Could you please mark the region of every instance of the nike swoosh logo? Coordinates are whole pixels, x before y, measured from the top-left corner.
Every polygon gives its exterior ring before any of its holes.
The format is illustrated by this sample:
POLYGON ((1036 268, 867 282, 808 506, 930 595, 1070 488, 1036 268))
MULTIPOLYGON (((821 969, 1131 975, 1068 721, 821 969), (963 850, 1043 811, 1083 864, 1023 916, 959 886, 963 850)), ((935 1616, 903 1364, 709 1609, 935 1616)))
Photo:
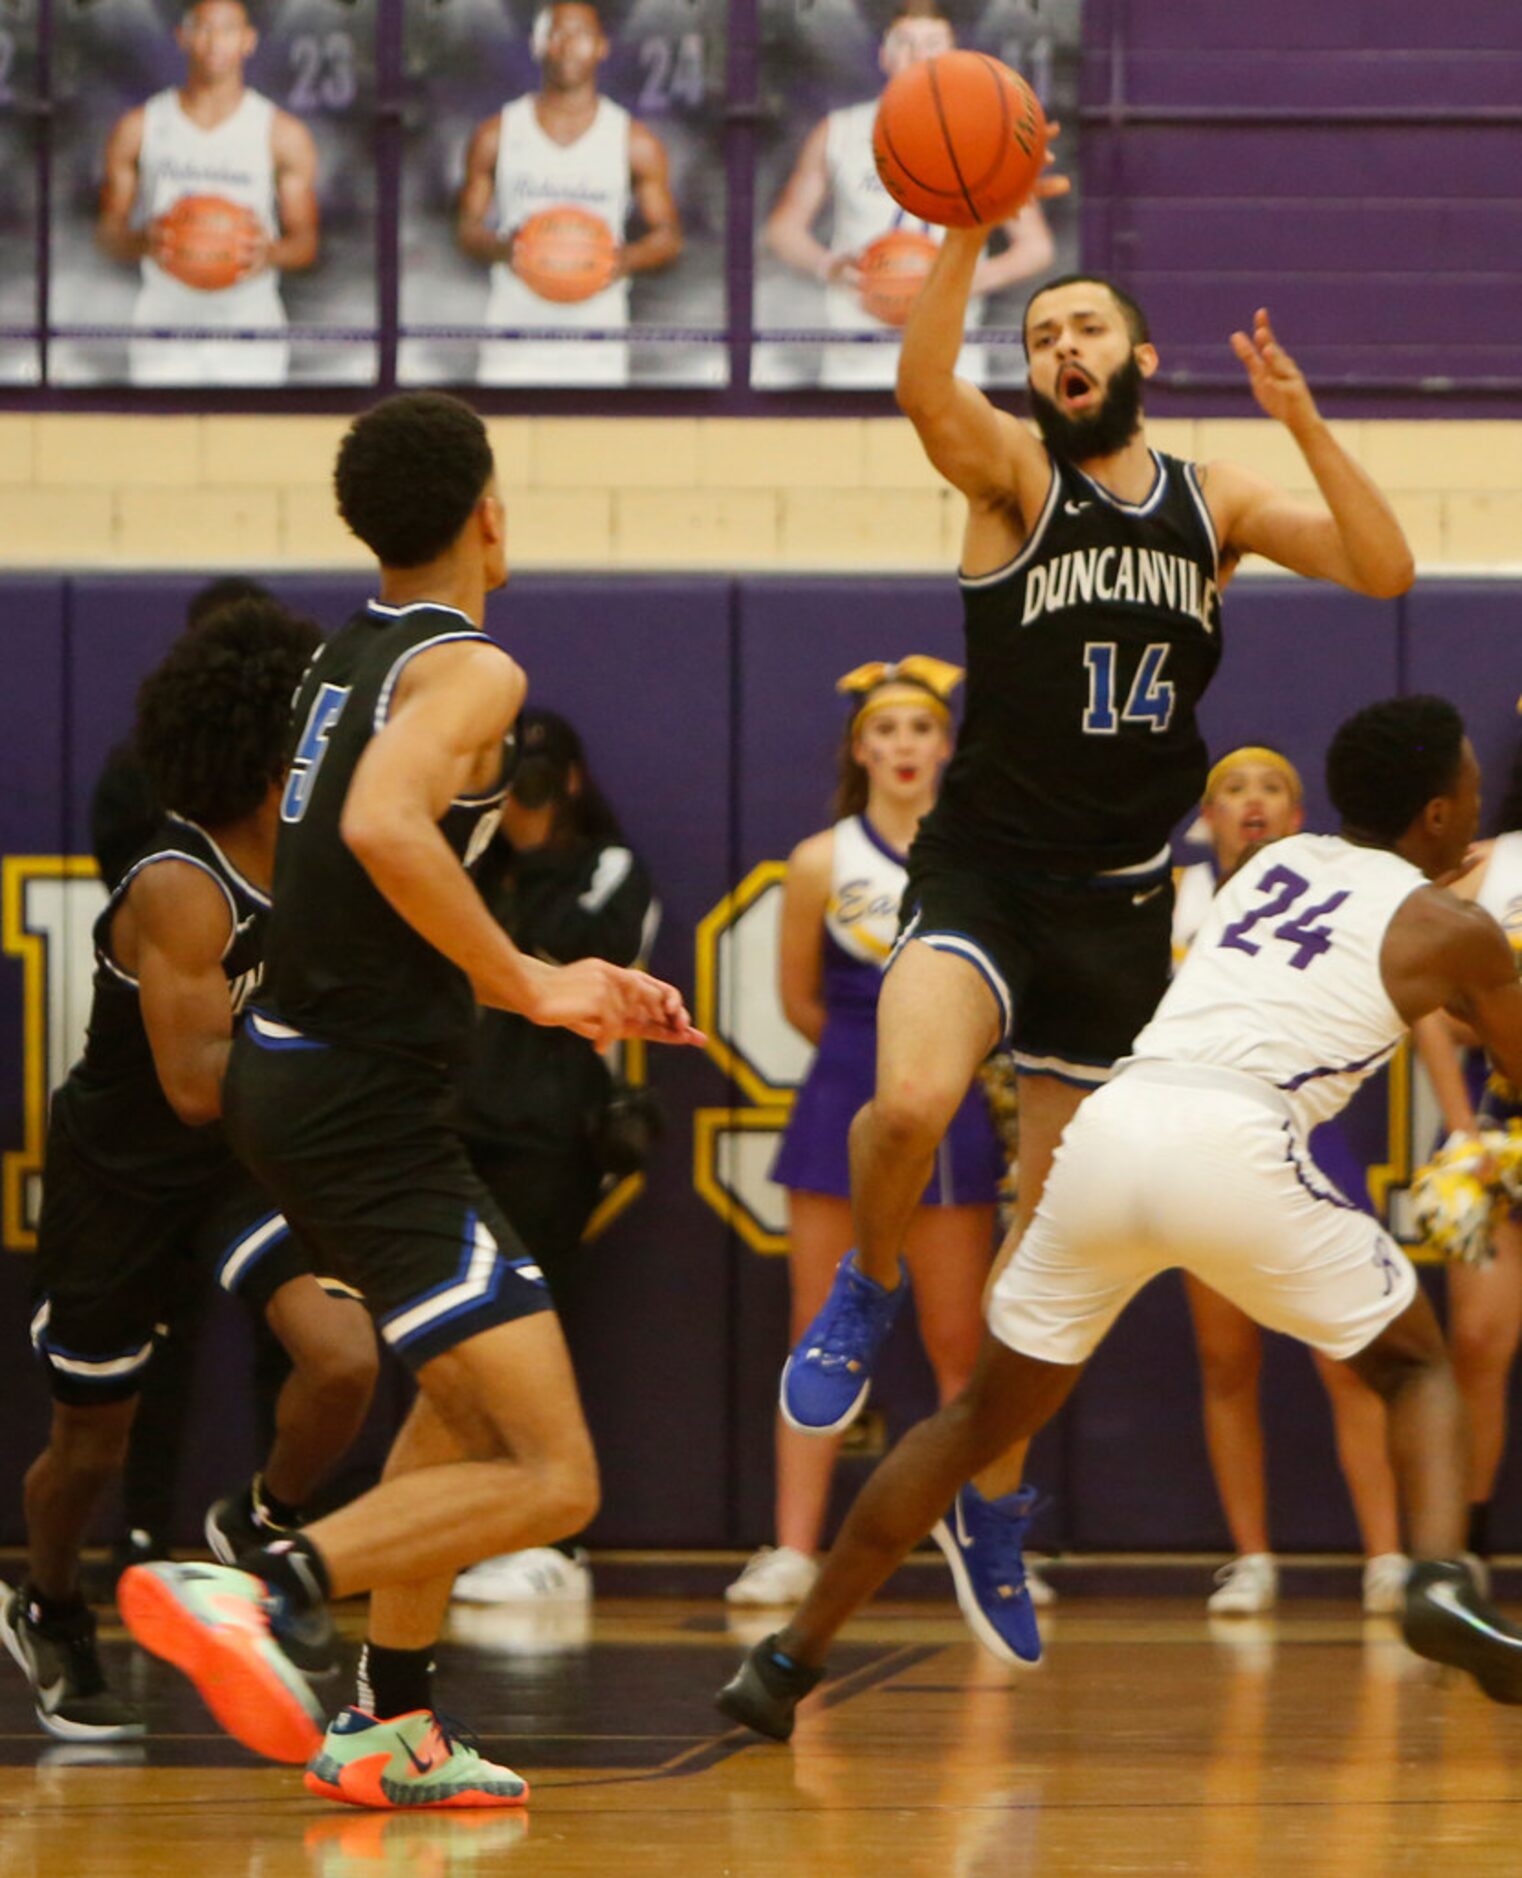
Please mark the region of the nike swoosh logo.
POLYGON ((1078 515, 1091 507, 1092 503, 1088 501, 1075 502, 1067 499, 1064 503, 1064 513, 1071 515, 1078 515))
POLYGON ((408 1744, 404 1742, 403 1746, 415 1770, 420 1774, 425 1774, 433 1769, 438 1763, 433 1755, 424 1760, 414 1753, 408 1744))
POLYGON ((1163 891, 1164 883, 1160 883, 1148 889, 1135 893, 1131 897, 1131 905, 1140 906, 1150 901, 1163 891))
POLYGON ((960 1496, 959 1492, 954 1502, 955 1525, 958 1543, 964 1550, 972 1544, 965 1523, 960 1496))
POLYGON ((59 1677, 56 1681, 46 1687, 39 1687, 37 1692, 40 1704, 46 1712, 53 1713, 65 1695, 67 1688, 67 1681, 65 1677, 59 1677))

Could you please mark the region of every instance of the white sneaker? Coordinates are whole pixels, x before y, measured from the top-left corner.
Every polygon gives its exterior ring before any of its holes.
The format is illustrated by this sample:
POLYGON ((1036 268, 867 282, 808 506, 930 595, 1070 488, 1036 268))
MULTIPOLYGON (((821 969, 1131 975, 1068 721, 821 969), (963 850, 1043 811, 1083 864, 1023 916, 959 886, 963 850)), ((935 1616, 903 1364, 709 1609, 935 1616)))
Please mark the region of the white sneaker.
POLYGON ((1057 1602, 1058 1594, 1044 1574, 1046 1561, 1027 1556, 1025 1562, 1027 1594, 1032 1605, 1038 1608, 1049 1608, 1057 1602))
POLYGON ((1398 1615, 1404 1607, 1406 1581, 1411 1563, 1406 1556, 1397 1552, 1371 1556, 1364 1564, 1362 1580, 1362 1608, 1364 1613, 1374 1615, 1398 1615))
POLYGON ((1215 1573, 1217 1588, 1207 1599, 1207 1610, 1217 1614, 1233 1615, 1257 1613, 1272 1608, 1277 1599, 1277 1571, 1273 1554, 1248 1554, 1234 1559, 1215 1573))
POLYGON ((748 1560, 739 1577, 725 1589, 724 1598, 730 1604, 760 1606, 791 1606, 802 1602, 812 1588, 820 1570, 815 1560, 789 1547, 774 1548, 764 1545, 748 1560))
POLYGON ((454 1601, 483 1604, 523 1602, 587 1602, 593 1592, 587 1552, 579 1547, 571 1557, 550 1547, 537 1547, 484 1560, 459 1575, 452 1592, 454 1601))

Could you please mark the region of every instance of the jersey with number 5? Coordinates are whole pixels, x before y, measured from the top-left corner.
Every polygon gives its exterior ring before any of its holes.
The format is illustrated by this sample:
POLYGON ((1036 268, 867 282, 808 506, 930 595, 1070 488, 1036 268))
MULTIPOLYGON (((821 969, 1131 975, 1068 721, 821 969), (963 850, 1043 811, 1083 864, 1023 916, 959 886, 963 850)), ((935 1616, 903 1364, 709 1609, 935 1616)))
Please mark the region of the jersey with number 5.
POLYGON ((1258 1076, 1283 1092, 1305 1133, 1338 1112, 1359 1085, 1391 1056, 1407 1028, 1386 992, 1379 962, 1385 934, 1400 905, 1427 881, 1417 868, 1389 850, 1356 846, 1338 837, 1302 834, 1270 844, 1247 861, 1218 894, 1207 918, 1155 1016, 1134 1041, 1134 1057, 1223 1066, 1258 1076))
MULTIPOLYGON (((342 816, 352 778, 370 743, 389 720, 397 685, 412 658, 433 647, 461 641, 494 644, 465 614, 429 602, 394 608, 373 600, 325 644, 305 676, 294 701, 292 757, 281 804, 263 986, 257 1001, 260 1011, 314 1039, 412 1055, 442 1063, 467 1055, 475 1021, 474 995, 466 975, 407 922, 381 893, 342 837, 342 816)), ((468 868, 479 857, 497 827, 506 784, 510 742, 501 776, 489 791, 453 800, 438 824, 444 839, 468 868)))
POLYGON ((1071 874, 1135 866, 1160 853, 1174 824, 1199 801, 1208 769, 1195 711, 1220 661, 1217 544, 1194 465, 1153 451, 1153 487, 1141 503, 1123 503, 1072 465, 1055 458, 1047 502, 1019 554, 1003 569, 962 581, 968 670, 964 723, 940 798, 925 826, 935 839, 1021 865, 1071 874))

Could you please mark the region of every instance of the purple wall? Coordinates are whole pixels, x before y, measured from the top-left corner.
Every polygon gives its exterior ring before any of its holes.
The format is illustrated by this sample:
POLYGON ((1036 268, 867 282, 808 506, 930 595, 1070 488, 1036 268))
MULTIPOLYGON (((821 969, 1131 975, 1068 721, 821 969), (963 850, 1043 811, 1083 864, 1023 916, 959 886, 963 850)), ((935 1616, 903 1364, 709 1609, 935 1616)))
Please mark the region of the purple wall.
MULTIPOLYGON (((654 875, 666 914, 654 964, 686 987, 693 984, 696 925, 760 860, 777 859, 827 818, 838 711, 832 681, 863 658, 921 650, 957 656, 959 606, 947 580, 576 578, 520 577, 494 606, 493 626, 525 661, 534 699, 567 711, 583 729, 596 769, 654 875)), ((769 1535, 771 1411, 787 1316, 783 1261, 751 1252, 694 1188, 693 1111, 748 1106, 717 1063, 693 1053, 652 1053, 651 1074, 671 1120, 646 1193, 592 1251, 569 1327, 605 1473, 606 1506, 593 1535, 604 1544, 751 1544, 769 1535)), ((1228 596, 1225 662, 1204 714, 1213 746, 1266 738, 1284 745, 1307 773, 1313 822, 1325 823, 1319 753, 1336 721, 1361 702, 1402 687, 1441 689, 1466 709, 1496 796, 1516 742, 1522 583, 1428 581, 1403 602, 1373 603, 1305 583, 1242 580, 1228 596)), ((103 578, 0 581, 0 642, 9 679, 0 696, 8 785, 0 795, 0 855, 82 853, 87 792, 102 755, 127 725, 135 682, 171 635, 194 580, 103 578)), ((1047 1538, 1097 1548, 1224 1545, 1199 1431, 1196 1368, 1177 1284, 1165 1279, 1135 1304, 1038 1455, 1035 1473, 1050 1497, 1047 1538)), ((1305 1354, 1272 1338, 1266 1392, 1274 1523, 1285 1548, 1351 1544, 1352 1525, 1333 1459, 1327 1411, 1305 1354)), ((44 1426, 44 1396, 25 1354, 27 1262, 0 1256, 0 1544, 19 1537, 19 1478, 44 1426)), ((190 1539, 198 1503, 249 1461, 251 1435, 236 1376, 243 1328, 225 1311, 216 1317, 204 1367, 211 1414, 199 1419, 183 1507, 190 1539)), ((22 969, 16 956, 0 956, 0 1147, 13 1152, 22 1141, 22 969)), ((891 1427, 930 1405, 929 1375, 909 1336, 901 1338, 880 1394, 891 1427)), ((330 626, 363 595, 353 580, 309 578, 272 584, 330 626)), ((1360 1104, 1356 1133, 1370 1160, 1385 1147, 1385 1103, 1377 1092, 1360 1104)), ((1498 1503, 1518 1508, 1500 1543, 1522 1542, 1522 1481, 1513 1465, 1498 1503)))

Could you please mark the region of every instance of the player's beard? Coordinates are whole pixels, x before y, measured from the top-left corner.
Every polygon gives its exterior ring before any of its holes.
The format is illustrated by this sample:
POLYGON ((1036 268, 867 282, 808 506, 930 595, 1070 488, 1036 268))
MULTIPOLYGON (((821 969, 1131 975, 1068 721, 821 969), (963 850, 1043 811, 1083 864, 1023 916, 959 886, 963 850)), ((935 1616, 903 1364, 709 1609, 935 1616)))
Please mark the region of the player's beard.
POLYGON ((1134 353, 1112 374, 1098 408, 1080 415, 1068 415, 1052 400, 1030 387, 1029 391, 1032 413, 1043 438, 1053 455, 1065 461, 1079 463, 1116 454, 1134 437, 1141 424, 1144 381, 1134 353))

